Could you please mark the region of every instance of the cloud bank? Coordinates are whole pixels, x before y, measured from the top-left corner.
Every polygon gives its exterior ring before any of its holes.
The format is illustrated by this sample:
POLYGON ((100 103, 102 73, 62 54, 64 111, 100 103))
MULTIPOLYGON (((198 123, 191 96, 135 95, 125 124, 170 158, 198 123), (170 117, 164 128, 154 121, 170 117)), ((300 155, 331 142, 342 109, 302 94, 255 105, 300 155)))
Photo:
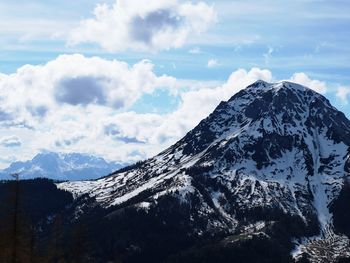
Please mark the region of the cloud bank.
POLYGON ((21 111, 25 111, 34 117, 42 117, 46 115, 50 109, 58 107, 62 104, 85 107, 92 105, 97 105, 109 107, 116 109, 124 109, 129 107, 135 103, 143 93, 152 93, 155 89, 165 87, 170 87, 174 85, 176 79, 166 76, 156 76, 153 70, 153 65, 150 61, 144 60, 137 63, 131 66, 124 62, 113 60, 105 60, 101 58, 95 57, 88 58, 78 54, 76 55, 63 55, 52 61, 44 65, 35 66, 29 65, 24 66, 18 69, 16 73, 10 75, 0 74, 0 97, 3 102, 0 111, 0 122, 12 119, 15 115, 21 111))
MULTIPOLYGON (((100 155, 108 159, 126 162, 131 162, 152 156, 178 140, 214 110, 220 101, 227 100, 237 92, 259 79, 270 82, 274 80, 272 72, 265 69, 253 68, 249 70, 239 69, 233 72, 223 84, 213 84, 216 82, 207 82, 184 80, 165 75, 156 75, 153 64, 149 61, 141 61, 131 66, 124 62, 80 55, 63 55, 43 65, 27 65, 20 68, 13 74, 0 74, 0 136, 4 135, 0 142, 3 147, 3 154, 21 159, 29 158, 42 149, 65 152, 77 151, 100 155), (131 110, 145 94, 155 94, 159 89, 168 91, 169 100, 176 98, 179 102, 174 110, 169 113, 136 112, 131 110), (12 137, 5 136, 11 132, 12 137), (15 148, 19 151, 10 151, 15 148)), ((324 83, 313 80, 303 73, 296 73, 290 79, 305 85, 310 84, 315 90, 326 90, 324 83)))

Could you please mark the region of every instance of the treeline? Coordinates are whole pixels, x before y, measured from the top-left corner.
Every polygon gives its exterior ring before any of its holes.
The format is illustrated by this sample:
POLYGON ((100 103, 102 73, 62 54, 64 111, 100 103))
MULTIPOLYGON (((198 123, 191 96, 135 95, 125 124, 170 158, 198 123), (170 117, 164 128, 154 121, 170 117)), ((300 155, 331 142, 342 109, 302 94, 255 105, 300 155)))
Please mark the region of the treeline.
POLYGON ((89 200, 83 199, 73 202, 73 198, 71 193, 58 189, 52 180, 42 179, 4 181, 0 182, 0 263, 73 263, 106 262, 116 263, 121 262, 119 256, 114 247, 114 235, 108 235, 111 227, 105 228, 103 223, 99 224, 104 216, 99 207, 97 211, 93 209, 88 213, 82 212, 84 206, 93 207, 88 205, 89 200), (110 248, 96 240, 96 233, 107 231, 107 238, 110 248), (109 252, 105 253, 106 247, 109 252))

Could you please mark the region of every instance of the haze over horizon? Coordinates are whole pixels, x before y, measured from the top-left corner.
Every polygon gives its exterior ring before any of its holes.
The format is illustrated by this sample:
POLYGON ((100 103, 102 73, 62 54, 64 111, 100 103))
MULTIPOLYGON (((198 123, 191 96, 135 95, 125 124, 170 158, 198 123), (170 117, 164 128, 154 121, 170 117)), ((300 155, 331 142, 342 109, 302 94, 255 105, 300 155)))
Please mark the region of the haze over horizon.
POLYGON ((310 87, 327 97, 333 105, 350 117, 350 49, 348 45, 350 36, 350 4, 346 1, 300 0, 281 4, 274 0, 252 1, 199 1, 157 0, 151 1, 123 0, 100 0, 53 1, 25 0, 16 1, 4 0, 0 3, 0 127, 0 166, 4 167, 13 161, 29 159, 42 150, 58 152, 81 152, 93 154, 115 161, 132 162, 152 156, 176 141, 205 117, 223 100, 227 100, 239 90, 259 79, 271 82, 288 80, 310 87))

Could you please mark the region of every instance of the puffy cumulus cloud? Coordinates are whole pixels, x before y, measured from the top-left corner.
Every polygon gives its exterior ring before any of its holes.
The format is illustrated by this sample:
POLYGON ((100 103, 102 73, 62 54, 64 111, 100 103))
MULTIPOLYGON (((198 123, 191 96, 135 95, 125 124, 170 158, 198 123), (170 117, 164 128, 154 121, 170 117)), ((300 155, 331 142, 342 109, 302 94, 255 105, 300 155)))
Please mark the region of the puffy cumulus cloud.
POLYGON ((20 147, 22 144, 21 140, 18 137, 14 136, 10 136, 8 137, 4 137, 0 139, 0 145, 4 147, 20 147))
POLYGON ((69 43, 73 45, 86 42, 96 43, 108 51, 122 51, 128 49, 140 51, 154 51, 180 47, 184 45, 189 38, 199 34, 207 29, 209 25, 216 21, 216 13, 213 6, 210 6, 203 2, 194 4, 190 2, 173 0, 153 0, 149 1, 131 0, 118 0, 111 6, 104 4, 97 5, 94 10, 94 18, 82 20, 77 28, 74 28, 70 34, 69 43))
POLYGON ((37 117, 43 117, 51 110, 53 110, 63 104, 85 106, 92 104, 110 107, 117 109, 125 108, 129 107, 138 100, 143 93, 152 93, 154 89, 162 87, 167 87, 171 86, 175 83, 175 79, 167 76, 156 76, 153 70, 153 64, 149 61, 144 60, 130 67, 127 63, 114 60, 106 60, 101 58, 95 57, 88 58, 81 55, 63 55, 44 65, 35 66, 31 65, 20 67, 16 73, 9 75, 0 74, 0 100, 3 102, 0 109, 0 122, 12 120, 20 115, 25 118, 27 114, 37 117))
POLYGON ((301 72, 301 73, 294 73, 290 80, 293 82, 303 85, 312 89, 319 93, 324 94, 327 92, 327 88, 326 83, 318 80, 313 80, 309 78, 306 74, 301 72))
POLYGON ((343 104, 348 104, 348 97, 350 94, 350 87, 339 87, 338 89, 337 87, 336 95, 338 99, 340 99, 343 104))

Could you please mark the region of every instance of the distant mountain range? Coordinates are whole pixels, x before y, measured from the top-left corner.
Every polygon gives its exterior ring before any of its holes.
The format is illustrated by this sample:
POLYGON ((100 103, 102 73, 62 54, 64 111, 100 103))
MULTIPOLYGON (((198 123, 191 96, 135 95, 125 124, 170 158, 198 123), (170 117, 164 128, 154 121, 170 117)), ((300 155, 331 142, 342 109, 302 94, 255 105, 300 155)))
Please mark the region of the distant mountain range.
POLYGON ((95 179, 109 174, 125 166, 125 164, 114 162, 109 162, 102 158, 91 155, 78 153, 66 153, 45 152, 37 154, 32 160, 14 162, 8 167, 0 171, 0 179, 6 179, 4 180, 12 179, 11 174, 15 173, 19 173, 21 179, 30 179, 43 177, 55 180, 71 180, 69 181, 95 179))

